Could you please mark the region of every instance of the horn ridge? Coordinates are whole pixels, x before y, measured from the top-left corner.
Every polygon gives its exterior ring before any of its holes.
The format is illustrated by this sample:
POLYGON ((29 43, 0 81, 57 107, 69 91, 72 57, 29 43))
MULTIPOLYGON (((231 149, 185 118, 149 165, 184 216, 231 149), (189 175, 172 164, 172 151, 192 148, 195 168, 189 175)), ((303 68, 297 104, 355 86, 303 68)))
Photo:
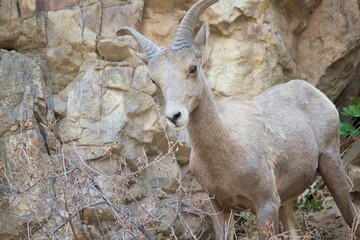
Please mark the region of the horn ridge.
POLYGON ((129 35, 133 36, 144 51, 148 57, 150 59, 155 58, 161 51, 161 49, 155 44, 147 38, 134 29, 128 27, 124 27, 120 29, 116 32, 117 37, 118 36, 129 35))
POLYGON ((192 35, 197 21, 202 12, 207 8, 218 1, 219 0, 201 0, 198 2, 190 8, 180 23, 175 35, 171 48, 175 51, 179 50, 186 47, 190 47, 192 44, 192 35))

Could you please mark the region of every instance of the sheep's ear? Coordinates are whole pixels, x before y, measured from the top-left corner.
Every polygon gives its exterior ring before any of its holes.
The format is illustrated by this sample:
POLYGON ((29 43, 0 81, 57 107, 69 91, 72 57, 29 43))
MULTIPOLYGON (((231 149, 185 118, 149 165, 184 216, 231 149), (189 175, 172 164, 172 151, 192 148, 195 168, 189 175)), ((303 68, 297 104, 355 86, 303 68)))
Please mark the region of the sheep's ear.
POLYGON ((193 45, 198 52, 204 53, 206 49, 208 41, 209 33, 209 26, 207 21, 204 21, 202 25, 202 26, 197 34, 193 45))
POLYGON ((134 57, 138 59, 143 62, 143 63, 148 64, 148 56, 144 53, 139 53, 131 49, 129 49, 130 54, 134 57))

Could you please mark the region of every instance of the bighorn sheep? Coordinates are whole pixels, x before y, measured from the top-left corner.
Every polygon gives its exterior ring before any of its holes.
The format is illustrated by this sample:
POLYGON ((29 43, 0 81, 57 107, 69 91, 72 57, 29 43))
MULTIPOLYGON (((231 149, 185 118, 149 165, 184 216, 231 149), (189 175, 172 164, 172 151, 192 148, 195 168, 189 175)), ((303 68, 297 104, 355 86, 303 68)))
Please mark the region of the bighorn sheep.
MULTIPOLYGON (((188 127, 192 148, 190 159, 190 166, 194 175, 200 184, 214 197, 213 206, 220 213, 213 219, 218 239, 225 237, 224 229, 232 210, 249 209, 256 214, 259 239, 266 239, 272 227, 278 234, 280 222, 283 230, 292 232, 292 238, 298 238, 295 230, 299 230, 292 208, 292 202, 314 182, 317 174, 321 175, 348 225, 352 227, 357 215, 350 198, 348 180, 340 159, 339 148, 339 118, 338 113, 332 102, 322 93, 313 86, 302 80, 293 80, 287 83, 272 87, 250 101, 243 102, 235 97, 230 97, 216 105, 201 67, 202 54, 207 44, 208 30, 207 24, 203 24, 192 44, 192 35, 196 22, 203 11, 218 0, 201 0, 191 7, 179 25, 171 47, 160 48, 135 30, 125 27, 116 32, 117 36, 132 35, 146 53, 133 53, 148 65, 151 78, 161 90, 166 102, 165 113, 168 125, 178 129, 188 127)), ((233 233, 229 232, 226 239, 231 239, 233 233)))

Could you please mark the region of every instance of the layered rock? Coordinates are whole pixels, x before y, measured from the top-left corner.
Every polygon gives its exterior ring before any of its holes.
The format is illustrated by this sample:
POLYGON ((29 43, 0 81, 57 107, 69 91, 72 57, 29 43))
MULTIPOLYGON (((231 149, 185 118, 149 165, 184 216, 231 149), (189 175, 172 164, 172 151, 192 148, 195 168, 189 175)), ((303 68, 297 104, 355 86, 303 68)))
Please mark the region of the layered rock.
MULTIPOLYGON (((75 235, 79 238, 122 236, 126 239, 156 238, 163 239, 175 235, 182 240, 201 235, 205 239, 210 233, 208 199, 202 189, 188 173, 188 166, 190 146, 186 131, 178 133, 166 128, 162 115, 162 96, 148 77, 147 67, 129 55, 129 48, 141 51, 131 36, 116 38, 115 33, 121 26, 129 26, 137 29, 160 46, 170 44, 179 21, 195 0, 182 1, 136 0, 117 1, 109 0, 73 0, 59 1, 11 0, 0 2, 0 90, 0 117, 1 177, 0 195, 6 210, 0 213, 0 236, 26 237, 30 228, 32 236, 65 238, 75 235), (11 220, 3 216, 14 216, 11 220)), ((238 94, 247 99, 272 86, 296 78, 302 78, 317 86, 340 105, 359 92, 359 74, 360 14, 358 1, 284 0, 278 1, 260 0, 230 1, 224 0, 215 4, 205 11, 197 27, 204 20, 209 21, 211 32, 204 67, 210 85, 217 98, 238 94)), ((349 169, 355 184, 359 183, 358 168, 349 169)), ((357 184, 353 191, 358 192, 357 184)))

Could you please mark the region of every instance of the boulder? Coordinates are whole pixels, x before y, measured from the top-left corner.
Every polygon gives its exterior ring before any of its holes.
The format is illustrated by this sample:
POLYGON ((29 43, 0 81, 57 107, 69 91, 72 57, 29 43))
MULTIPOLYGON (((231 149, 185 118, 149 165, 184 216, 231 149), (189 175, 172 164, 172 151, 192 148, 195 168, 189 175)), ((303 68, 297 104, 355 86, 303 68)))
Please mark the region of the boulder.
POLYGON ((350 81, 354 76, 359 63, 359 41, 360 23, 353 20, 360 17, 359 8, 359 2, 355 1, 346 1, 339 4, 327 1, 322 1, 320 5, 314 10, 309 18, 307 27, 299 36, 297 41, 296 52, 299 75, 298 76, 317 86, 329 96, 333 100, 337 99, 341 94, 343 89, 350 81))
MULTIPOLYGON (((44 171, 49 167, 51 158, 50 155, 49 141, 53 136, 47 130, 47 123, 52 122, 53 116, 51 107, 51 99, 45 83, 45 74, 43 70, 43 61, 39 58, 31 58, 19 53, 0 50, 0 147, 2 150, 0 154, 0 164, 2 168, 2 177, 0 180, 0 191, 2 198, 1 203, 6 205, 10 199, 3 197, 10 193, 11 199, 11 208, 3 208, 0 214, 0 236, 14 235, 21 237, 27 225, 31 220, 33 214, 37 214, 39 223, 43 222, 49 214, 49 208, 43 207, 46 199, 37 197, 46 189, 46 185, 38 184, 39 178, 43 177, 44 171)), ((29 229, 38 229, 38 226, 29 223, 29 229)))
POLYGON ((41 51, 41 48, 45 47, 46 42, 45 27, 45 17, 42 13, 36 14, 36 5, 34 0, 23 0, 19 1, 11 0, 1 2, 0 7, 0 49, 27 51, 34 50, 41 51))
POLYGON ((52 92, 58 92, 64 89, 68 83, 72 81, 78 72, 82 63, 88 58, 88 54, 96 51, 96 34, 84 25, 82 17, 81 9, 77 8, 67 9, 56 11, 49 11, 47 14, 46 28, 47 26, 47 43, 48 47, 46 56, 50 73, 50 80, 52 84, 52 92))
POLYGON ((67 95, 65 117, 58 122, 59 134, 63 136, 63 140, 70 145, 69 148, 75 143, 81 150, 81 156, 85 159, 93 159, 102 156, 109 144, 113 143, 124 127, 127 120, 125 104, 125 91, 129 88, 130 80, 132 73, 132 68, 126 67, 121 67, 116 64, 108 67, 106 62, 99 60, 87 60, 81 67, 80 71, 71 90, 66 89, 67 95))

